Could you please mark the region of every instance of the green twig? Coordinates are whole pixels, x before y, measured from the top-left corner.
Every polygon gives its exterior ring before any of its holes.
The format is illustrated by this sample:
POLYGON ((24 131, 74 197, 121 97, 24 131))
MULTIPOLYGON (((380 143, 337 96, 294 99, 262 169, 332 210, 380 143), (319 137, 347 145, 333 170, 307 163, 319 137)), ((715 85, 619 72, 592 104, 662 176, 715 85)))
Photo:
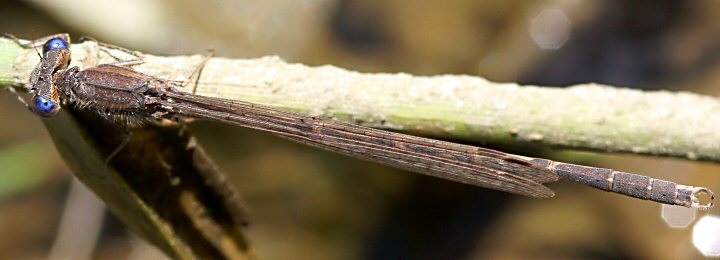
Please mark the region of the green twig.
MULTIPOLYGON (((720 162, 720 102, 717 98, 684 92, 654 91, 643 91, 592 84, 579 85, 565 88, 547 88, 490 82, 478 77, 450 75, 423 77, 406 74, 377 74, 361 73, 330 66, 311 67, 300 64, 289 64, 276 57, 264 57, 256 59, 238 59, 212 58, 203 70, 197 89, 197 94, 251 102, 323 117, 329 117, 364 125, 437 137, 475 142, 503 142, 536 143, 559 147, 668 156, 720 162)), ((30 71, 37 63, 37 55, 34 50, 22 50, 9 41, 0 39, 0 84, 17 86, 25 82, 30 71)), ((168 57, 145 55, 146 63, 135 67, 140 71, 162 78, 184 81, 202 60, 203 55, 168 57)), ((73 62, 84 67, 115 60, 108 53, 118 56, 128 55, 117 50, 102 51, 94 42, 73 45, 73 62)))

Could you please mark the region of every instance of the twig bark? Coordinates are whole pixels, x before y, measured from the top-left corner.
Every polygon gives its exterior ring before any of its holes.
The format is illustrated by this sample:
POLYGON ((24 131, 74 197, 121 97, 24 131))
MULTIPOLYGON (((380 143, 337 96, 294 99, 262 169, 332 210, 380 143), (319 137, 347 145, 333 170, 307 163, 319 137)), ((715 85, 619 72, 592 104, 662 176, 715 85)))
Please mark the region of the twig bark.
MULTIPOLYGON (((493 83, 476 76, 446 75, 427 77, 404 74, 379 74, 361 73, 330 66, 313 67, 285 62, 275 56, 253 59, 212 58, 203 69, 197 85, 197 94, 251 102, 322 117, 328 117, 364 125, 436 137, 474 142, 511 142, 544 144, 557 147, 657 155, 720 162, 720 102, 718 98, 685 92, 643 91, 593 84, 586 84, 562 88, 523 86, 511 83, 493 83)), ((35 50, 21 50, 12 41, 0 40, 0 85, 23 85, 38 60, 35 50)), ((145 63, 134 68, 153 76, 181 81, 185 81, 201 62, 204 55, 165 57, 144 55, 145 63)), ((73 45, 73 65, 85 67, 133 57, 121 51, 105 49, 92 42, 73 45)), ((190 84, 184 90, 193 91, 194 85, 190 84)))

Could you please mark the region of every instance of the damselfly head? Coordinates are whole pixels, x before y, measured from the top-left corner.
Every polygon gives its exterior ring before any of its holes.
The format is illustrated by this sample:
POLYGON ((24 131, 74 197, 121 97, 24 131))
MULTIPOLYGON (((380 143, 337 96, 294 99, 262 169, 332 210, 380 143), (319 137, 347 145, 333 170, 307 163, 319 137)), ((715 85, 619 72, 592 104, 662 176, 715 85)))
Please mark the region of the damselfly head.
POLYGON ((58 88, 54 81, 56 77, 60 77, 55 75, 58 71, 68 68, 70 61, 70 42, 69 37, 65 34, 61 34, 52 37, 43 44, 43 56, 40 62, 32 73, 29 82, 34 94, 30 106, 35 113, 43 117, 50 117, 58 113, 60 109, 60 101, 58 88))

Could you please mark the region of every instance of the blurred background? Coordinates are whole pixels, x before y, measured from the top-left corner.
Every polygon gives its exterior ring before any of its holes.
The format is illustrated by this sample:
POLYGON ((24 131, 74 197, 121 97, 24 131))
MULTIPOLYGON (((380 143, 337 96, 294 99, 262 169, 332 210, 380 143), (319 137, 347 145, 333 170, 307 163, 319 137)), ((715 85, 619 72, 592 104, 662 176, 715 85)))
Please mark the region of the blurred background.
MULTIPOLYGON (((109 1, 89 0, 64 1, 0 1, 0 30, 28 39, 66 31, 76 38, 83 35, 128 48, 159 55, 198 54, 214 48, 216 56, 242 58, 277 55, 288 61, 314 65, 330 64, 363 72, 404 72, 421 75, 450 74, 478 75, 495 81, 556 86, 592 82, 643 89, 685 90, 718 97, 720 90, 720 0, 679 1, 661 0, 450 1, 432 0, 415 1, 309 0, 224 1, 152 0, 109 1)), ((252 210, 252 221, 247 233, 261 259, 363 259, 367 258, 522 259, 530 258, 603 259, 687 259, 720 254, 720 208, 698 213, 642 201, 562 182, 549 185, 557 194, 554 199, 538 200, 470 186, 384 167, 305 147, 262 133, 218 124, 198 122, 190 126, 205 148, 233 182, 252 210)), ((27 111, 10 93, 1 92, 0 101, 0 151, 0 259, 155 259, 163 255, 134 236, 88 192, 80 189, 59 156, 39 119, 27 111)), ((720 164, 630 155, 615 155, 548 150, 543 153, 493 145, 504 151, 632 172, 720 191, 720 164)))

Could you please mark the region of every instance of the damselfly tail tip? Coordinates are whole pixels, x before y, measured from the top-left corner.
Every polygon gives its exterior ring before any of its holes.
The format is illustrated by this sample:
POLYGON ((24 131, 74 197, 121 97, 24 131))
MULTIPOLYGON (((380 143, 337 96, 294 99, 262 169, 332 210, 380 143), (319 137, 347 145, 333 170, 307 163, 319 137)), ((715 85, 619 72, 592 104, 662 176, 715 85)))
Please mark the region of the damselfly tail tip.
POLYGON ((693 189, 692 196, 692 203, 691 207, 696 208, 702 211, 705 211, 710 209, 713 208, 714 204, 711 200, 714 200, 714 193, 710 190, 706 188, 702 187, 696 187, 693 189), (709 196, 710 202, 704 205, 700 204, 699 199, 699 195, 701 194, 706 194, 709 196))

